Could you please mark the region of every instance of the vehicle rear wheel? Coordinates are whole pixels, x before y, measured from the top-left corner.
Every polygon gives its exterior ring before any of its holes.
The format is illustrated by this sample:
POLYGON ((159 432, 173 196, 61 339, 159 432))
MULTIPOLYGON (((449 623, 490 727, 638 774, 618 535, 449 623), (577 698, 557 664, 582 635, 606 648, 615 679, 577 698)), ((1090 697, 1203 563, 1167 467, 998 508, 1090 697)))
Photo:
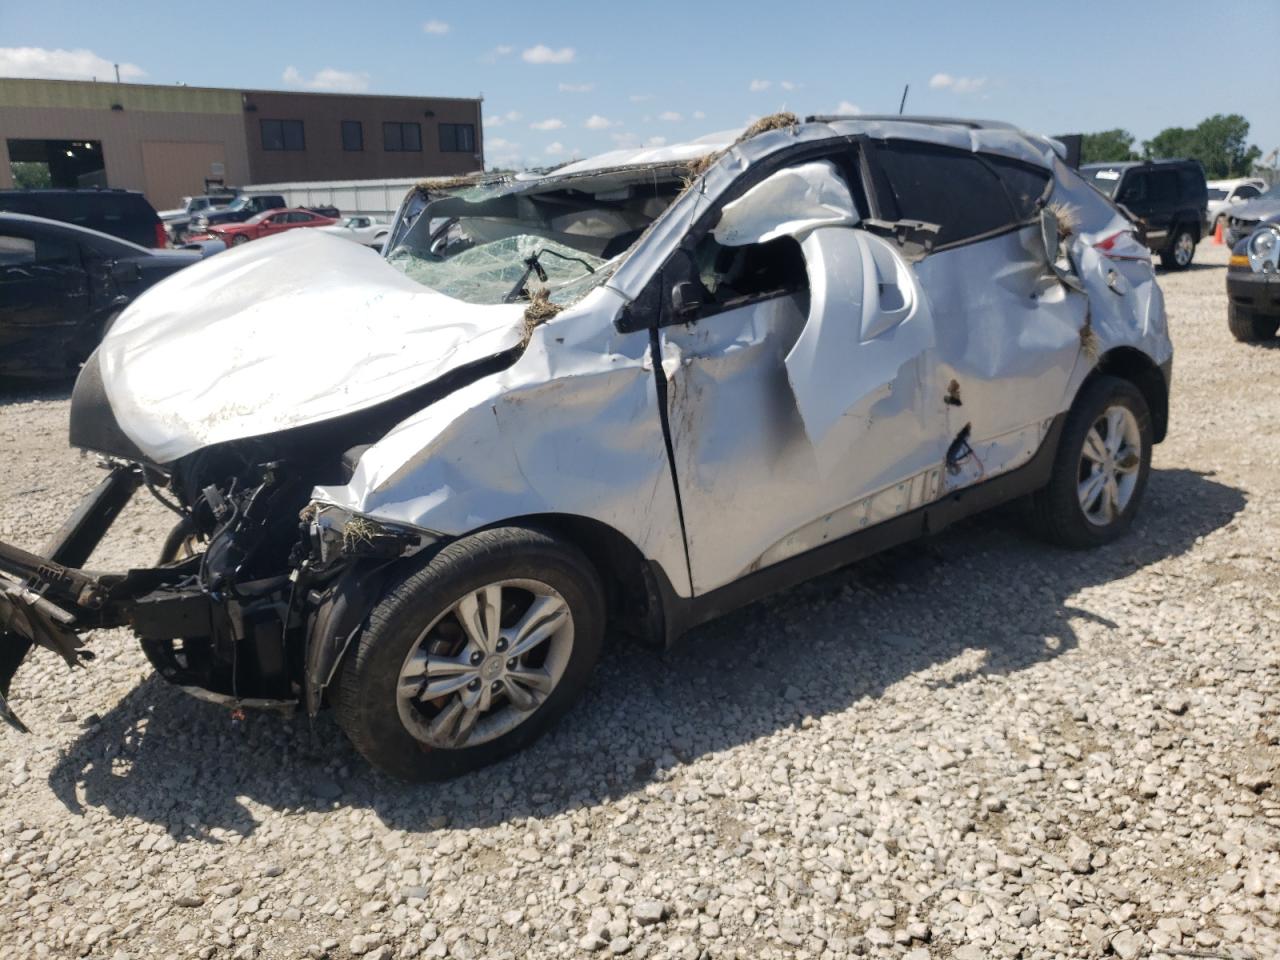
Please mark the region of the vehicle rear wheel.
POLYGON ((1228 323, 1230 331, 1236 340, 1243 342, 1257 342, 1272 339, 1280 328, 1280 316, 1272 315, 1264 315, 1235 304, 1228 304, 1228 323))
POLYGON ((506 527, 479 532, 450 544, 388 590, 369 616, 368 626, 342 661, 332 692, 337 720, 361 754, 381 770, 405 780, 442 780, 497 761, 532 742, 572 705, 588 682, 601 648, 605 618, 602 584, 590 561, 575 547, 533 528, 506 527))
POLYGON ((1149 476, 1153 433, 1149 408, 1141 393, 1128 381, 1109 376, 1098 376, 1085 385, 1068 415, 1059 443, 1049 484, 1032 496, 1032 509, 1043 536, 1057 544, 1078 548, 1098 546, 1119 538, 1130 525, 1142 499, 1149 476))
POLYGON ((1176 229, 1169 245, 1160 255, 1162 265, 1167 269, 1186 269, 1191 263, 1194 255, 1196 244, 1196 237, 1190 228, 1183 226, 1176 229))

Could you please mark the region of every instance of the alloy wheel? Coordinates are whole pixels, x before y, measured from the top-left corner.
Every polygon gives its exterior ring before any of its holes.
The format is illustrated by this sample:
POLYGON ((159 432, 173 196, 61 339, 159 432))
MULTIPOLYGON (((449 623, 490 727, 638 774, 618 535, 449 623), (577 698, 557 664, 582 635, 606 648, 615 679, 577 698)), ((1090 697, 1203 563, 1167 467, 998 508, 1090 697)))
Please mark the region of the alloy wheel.
POLYGON ((411 735, 430 748, 455 750, 475 746, 501 737, 528 719, 556 688, 571 657, 575 624, 568 604, 556 590, 540 581, 521 579, 490 583, 457 599, 419 636, 400 669, 396 694, 400 718, 411 735))
POLYGON ((1106 526, 1114 522, 1124 511, 1131 501, 1138 481, 1142 450, 1141 432, 1136 417, 1125 405, 1108 406, 1094 423, 1086 435, 1080 459, 1078 477, 1078 493, 1080 508, 1089 522, 1098 526, 1106 526))
POLYGON ((1191 261, 1194 254, 1195 242, 1190 233, 1184 232, 1178 235, 1175 245, 1174 252, 1174 257, 1176 264, 1180 267, 1186 267, 1191 261))

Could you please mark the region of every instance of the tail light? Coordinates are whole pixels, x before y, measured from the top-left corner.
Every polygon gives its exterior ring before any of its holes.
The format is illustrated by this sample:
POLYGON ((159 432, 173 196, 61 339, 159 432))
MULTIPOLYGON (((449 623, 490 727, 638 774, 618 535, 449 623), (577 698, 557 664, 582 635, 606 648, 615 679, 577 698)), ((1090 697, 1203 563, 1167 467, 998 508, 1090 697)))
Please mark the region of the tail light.
POLYGON ((154 247, 162 249, 168 246, 168 238, 165 226, 160 222, 155 223, 155 238, 154 247))
POLYGON ((1149 251, 1138 241, 1133 231, 1126 230, 1116 232, 1093 245, 1095 249, 1112 259, 1123 260, 1150 261, 1149 251))

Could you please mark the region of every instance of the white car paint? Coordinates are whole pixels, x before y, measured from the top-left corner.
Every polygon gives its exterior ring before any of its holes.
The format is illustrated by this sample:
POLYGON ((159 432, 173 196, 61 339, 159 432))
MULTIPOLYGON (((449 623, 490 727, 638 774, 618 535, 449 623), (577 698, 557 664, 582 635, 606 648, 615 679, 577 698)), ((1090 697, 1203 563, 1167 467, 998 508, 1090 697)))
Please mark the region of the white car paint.
MULTIPOLYGON (((477 360, 525 345, 513 364, 459 388, 411 415, 363 452, 349 483, 315 488, 316 502, 448 538, 516 517, 550 513, 590 518, 615 530, 663 569, 679 596, 705 593, 769 565, 1018 467, 1034 454, 1101 354, 1127 346, 1164 365, 1172 351, 1150 260, 1128 241, 1102 254, 1094 245, 1129 231, 1125 217, 1060 161, 1054 142, 1007 128, 870 120, 799 124, 726 145, 724 140, 591 161, 480 190, 485 197, 577 184, 614 170, 655 178, 680 159, 718 153, 716 161, 561 313, 526 330, 519 304, 471 305, 425 289, 368 253, 307 230, 249 245, 187 270, 132 306, 103 343, 102 372, 112 407, 126 436, 162 462, 212 443, 267 434, 362 409, 477 360), (810 286, 806 297, 786 295, 727 309, 699 322, 621 332, 631 311, 653 309, 646 296, 681 246, 744 176, 786 151, 840 149, 858 137, 909 140, 1018 160, 1052 175, 1052 199, 1070 208, 1076 225, 1063 236, 1065 283, 1048 268, 1035 221, 913 259, 860 222, 830 164, 805 162, 784 167, 724 211, 725 239, 743 242, 772 234, 799 241, 810 286), (960 437, 974 454, 957 470, 945 458, 960 437), (944 402, 954 383, 961 407, 944 402), (662 430, 670 422, 670 459, 662 430)), ((427 213, 409 229, 429 230, 437 214, 427 213)))
POLYGON ((376 218, 365 215, 355 215, 344 218, 341 223, 317 228, 317 230, 345 238, 360 244, 380 249, 390 229, 390 225, 376 218))
POLYGON ((1228 215, 1231 208, 1255 198, 1267 189, 1266 182, 1258 178, 1237 178, 1233 179, 1208 181, 1206 185, 1210 191, 1217 190, 1225 191, 1226 196, 1221 199, 1210 198, 1207 203, 1206 227, 1212 232, 1218 217, 1228 215))

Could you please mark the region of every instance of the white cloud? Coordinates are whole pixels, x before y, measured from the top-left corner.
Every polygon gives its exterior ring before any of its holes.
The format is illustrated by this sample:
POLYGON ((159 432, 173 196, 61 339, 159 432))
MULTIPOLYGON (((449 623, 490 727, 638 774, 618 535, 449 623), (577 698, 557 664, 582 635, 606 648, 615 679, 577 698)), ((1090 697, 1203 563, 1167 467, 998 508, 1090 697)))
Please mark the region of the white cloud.
POLYGON ((762 92, 769 89, 772 86, 772 82, 768 80, 758 79, 753 79, 750 83, 748 88, 750 92, 762 92))
POLYGON ((575 50, 570 47, 554 49, 542 44, 523 50, 522 59, 526 62, 534 64, 565 64, 575 61, 575 50))
POLYGON ((702 120, 706 119, 706 115, 704 111, 700 110, 696 110, 691 115, 694 120, 702 120))
POLYGON ((638 138, 632 133, 624 131, 610 134, 611 138, 617 147, 622 148, 637 146, 639 142, 638 138))
MULTIPOLYGON (((87 80, 95 78, 103 81, 114 80, 115 66, 112 62, 87 49, 66 50, 31 47, 0 47, 0 76, 33 78, 87 80)), ((146 72, 134 63, 121 62, 119 66, 121 80, 134 80, 146 76, 146 72)))
POLYGON ((616 124, 607 118, 597 114, 593 114, 585 121, 584 126, 589 129, 596 130, 608 129, 616 124))
POLYGON ((442 21, 433 19, 424 22, 422 28, 425 33, 435 35, 443 35, 448 33, 450 29, 450 25, 442 21))
POLYGON ((304 76, 293 66, 287 66, 281 78, 285 84, 318 91, 361 92, 368 90, 370 77, 368 73, 363 72, 345 71, 329 67, 319 70, 309 79, 304 76))
POLYGON ((563 144, 557 141, 550 144, 544 151, 547 156, 557 156, 565 152, 563 144))
POLYGON ((530 128, 543 131, 548 131, 562 129, 565 125, 561 119, 557 118, 549 118, 544 120, 531 123, 530 128))
POLYGON ((681 113, 674 111, 666 111, 658 115, 658 119, 667 122, 680 122, 684 119, 681 113))
POLYGON ((803 87, 802 83, 785 80, 780 82, 780 87, 785 91, 792 91, 797 90, 803 87))
POLYGON ((847 100, 843 100, 835 107, 834 114, 860 114, 863 112, 859 106, 847 100))
POLYGON ((493 48, 481 58, 481 62, 486 63, 494 63, 499 59, 508 56, 515 51, 511 45, 502 44, 493 48))
POLYGON ((978 92, 987 82, 985 77, 972 78, 974 77, 953 76, 949 74, 940 72, 933 75, 929 82, 930 88, 939 89, 948 89, 956 93, 964 94, 978 92))
POLYGON ((519 121, 523 117, 520 112, 513 110, 503 114, 488 115, 484 117, 484 126, 489 127, 496 127, 501 126, 507 123, 519 121))
POLYGON ((485 145, 487 151, 508 152, 518 150, 520 146, 519 144, 499 137, 486 138, 485 145))
POLYGON ((667 139, 662 136, 654 136, 649 138, 645 141, 645 145, 649 147, 660 147, 666 145, 667 139))
POLYGON ((567 93, 586 93, 593 90, 594 84, 589 82, 583 83, 569 83, 561 82, 558 86, 560 92, 567 93))
POLYGON ((634 94, 629 96, 630 102, 637 103, 645 102, 653 99, 653 94, 634 94))

